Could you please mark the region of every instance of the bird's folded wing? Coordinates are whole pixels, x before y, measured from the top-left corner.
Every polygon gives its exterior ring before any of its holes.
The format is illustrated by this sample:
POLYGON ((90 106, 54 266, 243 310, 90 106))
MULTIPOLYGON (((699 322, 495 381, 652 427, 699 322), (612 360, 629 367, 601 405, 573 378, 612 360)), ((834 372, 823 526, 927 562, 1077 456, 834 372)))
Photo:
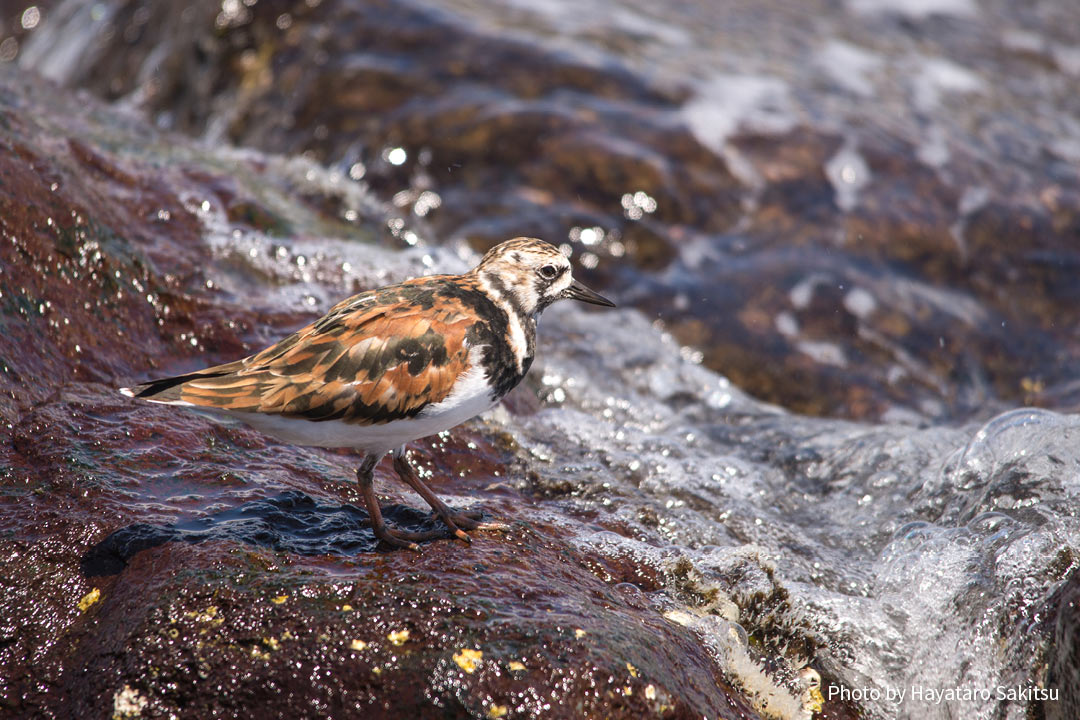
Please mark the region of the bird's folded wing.
MULTIPOLYGON (((328 315, 261 352, 243 360, 174 379, 174 385, 164 389, 172 397, 159 399, 237 412, 258 412, 317 420, 339 420, 365 425, 413 417, 429 404, 438 403, 450 394, 457 379, 471 367, 466 337, 472 317, 455 302, 444 309, 419 307, 406 301, 387 304, 365 294, 338 304, 328 315)), ((158 399, 153 393, 140 394, 149 399, 158 399)))

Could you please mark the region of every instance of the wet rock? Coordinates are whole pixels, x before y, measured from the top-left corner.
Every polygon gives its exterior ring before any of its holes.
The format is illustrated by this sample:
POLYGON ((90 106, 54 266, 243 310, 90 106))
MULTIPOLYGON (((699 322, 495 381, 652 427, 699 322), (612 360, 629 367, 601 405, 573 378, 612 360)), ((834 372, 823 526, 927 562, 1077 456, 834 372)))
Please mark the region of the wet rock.
MULTIPOLYGON (((84 64, 51 65, 48 44, 82 27, 78 10, 44 9, 50 22, 22 41, 20 62, 109 98, 126 98, 165 126, 278 153, 307 153, 352 174, 434 236, 465 239, 479 249, 517 233, 560 239, 603 271, 589 279, 664 320, 679 339, 755 395, 803 412, 854 416, 963 417, 1026 401, 1064 408, 1073 406, 1070 324, 1079 179, 1064 163, 1053 162, 1048 179, 1032 181, 1030 151, 1008 130, 989 124, 967 142, 946 131, 963 110, 947 92, 981 93, 992 47, 1045 79, 1046 92, 1057 92, 1069 55, 1011 34, 991 44, 975 25, 947 38, 937 27, 898 24, 889 14, 874 17, 880 32, 904 39, 911 33, 966 57, 982 76, 955 62, 903 57, 917 117, 929 116, 931 127, 913 135, 869 104, 848 112, 846 125, 826 122, 856 94, 872 92, 881 52, 848 44, 840 49, 863 62, 861 80, 813 87, 825 108, 791 124, 781 115, 792 98, 771 80, 732 85, 731 96, 688 122, 687 109, 703 90, 664 74, 640 72, 640 44, 616 42, 616 32, 583 38, 604 48, 594 56, 530 42, 528 32, 509 37, 458 14, 420 4, 302 5, 280 2, 227 7, 215 2, 149 8, 117 0, 84 64), (702 127, 723 126, 756 87, 779 92, 762 128, 737 124, 721 145, 702 141, 702 127), (785 307, 782 294, 825 277, 837 290, 804 308, 785 307), (688 302, 633 290, 653 286, 660 273, 688 302), (873 302, 849 309, 852 287, 873 302), (604 233, 600 243, 583 242, 582 229, 604 233)), ((284 235, 290 229, 238 199, 230 208, 230 218, 284 235)), ((1047 156, 1064 157, 1070 147, 1039 130, 1030 147, 1045 143, 1047 156)), ((320 214, 349 216, 348 206, 309 195, 320 214)), ((735 16, 710 19, 725 33, 739 26, 735 16)))
MULTIPOLYGON (((153 131, 131 115, 52 91, 33 76, 3 76, 5 186, 14 219, 3 237, 5 369, 0 551, 20 573, 0 583, 2 697, 21 714, 64 716, 98 709, 236 715, 265 702, 292 716, 384 701, 442 716, 580 713, 608 716, 800 713, 816 671, 826 692, 868 686, 1067 682, 1066 593, 1076 574, 1075 420, 1055 413, 1006 413, 983 427, 924 426, 933 418, 987 413, 1016 397, 1060 406, 1075 401, 1066 269, 1078 200, 1068 138, 1045 130, 1075 104, 1067 59, 1031 64, 1030 102, 1016 103, 1011 60, 983 51, 1016 11, 990 0, 994 23, 823 7, 813 28, 766 2, 752 10, 695 4, 680 55, 729 44, 765 77, 689 89, 621 56, 583 54, 423 6, 207 3, 196 8, 70 3, 73 36, 99 38, 68 71, 103 94, 149 110, 155 122, 209 137, 201 146, 153 131), (513 526, 509 534, 481 533, 473 545, 433 541, 420 556, 373 552, 352 475, 356 456, 280 446, 251 431, 117 397, 116 384, 236 357, 289 331, 344 294, 410 274, 462 267, 459 238, 481 247, 520 229, 567 241, 585 276, 649 315, 623 310, 599 319, 577 309, 551 308, 533 376, 504 410, 412 448, 453 505, 476 503, 513 526), (819 66, 802 60, 821 30, 865 43, 864 86, 892 80, 900 92, 870 103, 860 84, 831 78, 848 96, 815 103, 819 66), (899 420, 883 427, 799 417, 756 403, 697 362, 732 371, 741 385, 800 409, 899 420), (75 208, 90 230, 52 235, 41 229, 75 208), (60 328, 40 305, 54 294, 72 319, 60 328), (99 342, 85 364, 65 349, 99 342), (221 138, 280 154, 221 147, 221 138), (555 173, 538 148, 560 153, 555 173), (625 177, 651 185, 618 192, 625 177), (91 9, 115 9, 96 27, 91 9)), ((1041 709, 1021 699, 991 706, 964 700, 932 706, 841 700, 825 707, 825 717, 1033 715, 1041 709)), ((396 523, 430 525, 383 468, 377 480, 396 523)), ((634 40, 604 47, 646 51, 687 7, 674 2, 634 40)), ((45 28, 19 46, 49 66, 45 28)), ((1065 21, 1051 44, 1078 41, 1065 21)))
POLYGON ((727 708, 717 677, 688 632, 661 619, 652 611, 629 608, 608 585, 581 572, 581 560, 533 531, 522 527, 516 540, 500 542, 487 538, 466 549, 448 541, 427 546, 421 557, 396 553, 369 556, 344 580, 321 558, 281 560, 223 543, 168 546, 139 554, 121 577, 104 581, 102 595, 74 630, 80 649, 70 661, 87 674, 70 678, 69 700, 47 708, 57 714, 80 714, 110 704, 125 686, 136 691, 151 711, 233 715, 256 705, 283 716, 316 710, 335 714, 401 712, 417 717, 577 717, 581 715, 695 717, 703 711, 729 717, 757 717, 746 707, 727 708), (180 579, 168 567, 203 568, 180 579), (537 586, 539 567, 549 584, 537 586))
MULTIPOLYGON (((513 443, 474 429, 459 429, 417 446, 417 460, 449 498, 480 496, 487 513, 511 525, 507 532, 479 532, 471 546, 447 539, 426 544, 422 553, 380 552, 351 474, 359 457, 280 447, 249 429, 126 399, 115 388, 160 366, 167 372, 241 355, 260 334, 304 319, 279 308, 264 312, 209 281, 203 267, 230 257, 251 288, 288 282, 299 244, 270 251, 276 265, 222 252, 223 237, 243 248, 245 232, 258 239, 305 218, 301 203, 282 214, 263 205, 241 176, 222 177, 190 153, 180 171, 148 163, 162 137, 116 135, 108 150, 95 139, 111 112, 95 107, 51 119, 38 102, 64 103, 37 79, 31 96, 24 81, 7 77, 0 174, 7 209, 2 222, 4 444, 0 452, 1 552, 9 569, 0 582, 0 696, 6 711, 27 717, 158 715, 240 716, 257 707, 272 716, 389 714, 417 717, 759 717, 691 629, 667 619, 654 599, 629 598, 618 584, 646 578, 634 564, 620 569, 594 552, 579 550, 564 529, 542 515, 542 500, 503 479, 524 463, 513 443), (208 216, 203 200, 221 214, 208 216)), ((431 516, 391 500, 386 509, 390 521, 414 529, 434 527, 431 516)), ((536 396, 528 394, 508 406, 521 417, 537 413, 536 396)), ((378 484, 396 500, 398 489, 382 469, 378 484)))
POLYGON ((1080 594, 1077 577, 1073 577, 1063 584, 1050 607, 1049 617, 1057 617, 1052 631, 1055 648, 1055 652, 1049 660, 1046 681, 1048 687, 1061 688, 1060 702, 1044 702, 1039 705, 1048 720, 1063 719, 1080 712, 1080 696, 1077 689, 1080 685, 1078 674, 1080 667, 1080 649, 1077 645, 1077 608, 1080 603, 1080 594))

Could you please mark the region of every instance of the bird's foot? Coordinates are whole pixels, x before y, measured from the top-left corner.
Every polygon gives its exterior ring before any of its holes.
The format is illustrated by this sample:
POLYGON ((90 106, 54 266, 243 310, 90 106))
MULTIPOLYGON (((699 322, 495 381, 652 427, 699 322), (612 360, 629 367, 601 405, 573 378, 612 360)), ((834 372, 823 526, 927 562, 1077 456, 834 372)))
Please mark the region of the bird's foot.
POLYGON ((510 526, 504 523, 489 521, 481 521, 484 515, 483 511, 473 511, 453 512, 448 510, 444 512, 436 512, 440 517, 454 536, 466 542, 471 542, 470 536, 464 531, 483 530, 508 530, 510 526))
POLYGON ((445 537, 443 530, 435 530, 419 532, 396 529, 391 530, 386 523, 373 525, 373 532, 377 538, 396 548, 408 549, 414 551, 420 551, 419 542, 445 537))

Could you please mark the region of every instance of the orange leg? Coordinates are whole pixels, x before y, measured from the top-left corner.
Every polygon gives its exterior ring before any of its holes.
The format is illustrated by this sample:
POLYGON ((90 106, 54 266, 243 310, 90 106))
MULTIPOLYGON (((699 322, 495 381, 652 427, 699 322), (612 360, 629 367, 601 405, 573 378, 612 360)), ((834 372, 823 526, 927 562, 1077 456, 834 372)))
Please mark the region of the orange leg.
POLYGON ((419 551, 416 541, 428 540, 443 536, 443 532, 439 530, 424 532, 416 532, 400 530, 391 531, 384 521, 379 503, 373 488, 374 469, 382 457, 378 455, 368 454, 357 472, 358 483, 370 516, 373 530, 376 537, 395 547, 419 551))
POLYGON ((450 530, 454 536, 466 542, 471 542, 471 538, 463 530, 474 530, 485 526, 479 522, 484 513, 478 511, 460 512, 454 511, 439 499, 435 494, 418 476, 415 470, 408 461, 404 448, 395 451, 393 458, 394 467, 400 478, 416 491, 431 507, 450 530))

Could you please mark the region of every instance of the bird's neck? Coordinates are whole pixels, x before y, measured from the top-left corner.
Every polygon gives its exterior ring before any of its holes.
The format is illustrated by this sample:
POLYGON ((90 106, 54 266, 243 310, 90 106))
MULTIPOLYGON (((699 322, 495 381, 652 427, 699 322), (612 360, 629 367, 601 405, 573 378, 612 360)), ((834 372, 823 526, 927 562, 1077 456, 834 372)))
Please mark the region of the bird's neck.
POLYGON ((520 283, 508 282, 506 278, 496 270, 477 268, 476 276, 483 291, 499 306, 511 309, 521 318, 533 317, 538 313, 539 309, 534 291, 529 287, 520 283))
POLYGON ((538 314, 535 302, 530 303, 522 294, 511 287, 495 272, 477 272, 478 285, 495 306, 506 315, 506 338, 512 350, 517 373, 523 377, 532 362, 535 352, 536 321, 538 314))

